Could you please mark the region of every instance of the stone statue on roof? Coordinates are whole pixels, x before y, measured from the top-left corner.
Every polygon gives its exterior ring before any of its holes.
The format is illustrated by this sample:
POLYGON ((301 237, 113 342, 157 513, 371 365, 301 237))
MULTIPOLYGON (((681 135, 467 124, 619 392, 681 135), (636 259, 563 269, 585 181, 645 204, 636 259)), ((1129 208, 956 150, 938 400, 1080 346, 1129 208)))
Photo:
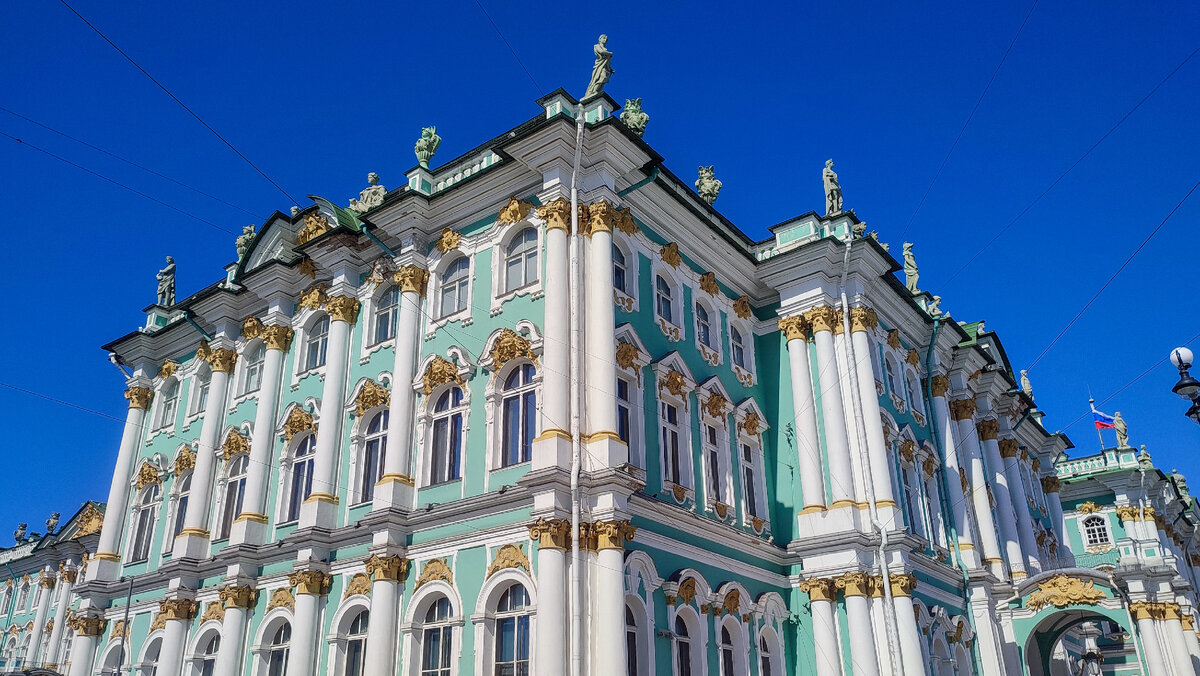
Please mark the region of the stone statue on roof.
POLYGON ((626 99, 622 112, 619 118, 624 125, 640 137, 643 136, 648 122, 649 116, 643 112, 642 105, 642 100, 640 97, 635 99, 626 99))
POLYGON ((699 196, 706 202, 711 205, 715 202, 722 187, 722 182, 715 178, 714 167, 711 165, 707 167, 700 166, 698 170, 698 178, 695 183, 695 187, 699 196))
POLYGON ((842 190, 839 183, 838 176, 833 170, 833 159, 828 159, 822 172, 823 181, 826 198, 826 216, 835 216, 842 212, 843 203, 842 190))
POLYGON ((910 292, 915 294, 919 292, 918 285, 919 273, 918 268, 912 248, 913 244, 910 242, 903 242, 903 252, 905 283, 906 287, 910 292))
POLYGON ((1190 497, 1190 492, 1187 486, 1186 479, 1178 470, 1173 468, 1171 474, 1173 480, 1181 496, 1186 499, 1190 497))
POLYGON ((236 240, 235 244, 237 251, 237 260, 240 262, 246 255, 256 235, 254 224, 249 224, 243 227, 243 232, 236 240))
POLYGON ((601 94, 605 85, 610 79, 614 71, 611 66, 612 52, 606 49, 606 44, 608 39, 606 34, 601 34, 594 48, 595 60, 590 82, 582 100, 601 94))
POLYGON ((364 214, 370 210, 381 205, 386 194, 386 188, 379 184, 379 176, 374 172, 369 172, 367 179, 369 184, 368 187, 361 191, 358 199, 351 199, 349 203, 348 209, 357 213, 364 214))
POLYGON ((1150 470, 1154 468, 1152 458, 1146 449, 1144 444, 1140 446, 1140 451, 1137 457, 1140 467, 1147 470, 1150 470))
POLYGON ((167 266, 156 274, 156 278, 158 282, 156 303, 161 306, 169 307, 175 304, 175 276, 176 266, 173 257, 167 255, 166 260, 167 266))
POLYGON ((1124 421, 1119 411, 1114 414, 1113 421, 1113 426, 1117 440, 1118 448, 1130 448, 1128 441, 1128 431, 1126 422, 1124 421))
POLYGON ((60 513, 56 512, 52 512, 50 518, 45 522, 47 533, 52 534, 56 531, 60 520, 60 513))
POLYGON ((27 523, 19 523, 17 528, 14 532, 14 538, 17 544, 19 544, 25 540, 27 531, 27 523))
POLYGON ((1028 370, 1023 368, 1020 372, 1020 387, 1023 393, 1032 400, 1034 398, 1033 391, 1030 380, 1027 374, 1028 370))
POLYGON ((940 317, 943 313, 940 309, 940 304, 943 298, 939 295, 934 295, 926 307, 926 310, 931 317, 940 317))
POLYGON ((437 135, 435 126, 421 128, 421 136, 416 143, 414 151, 417 157, 421 168, 428 169, 430 161, 440 145, 442 138, 437 135))

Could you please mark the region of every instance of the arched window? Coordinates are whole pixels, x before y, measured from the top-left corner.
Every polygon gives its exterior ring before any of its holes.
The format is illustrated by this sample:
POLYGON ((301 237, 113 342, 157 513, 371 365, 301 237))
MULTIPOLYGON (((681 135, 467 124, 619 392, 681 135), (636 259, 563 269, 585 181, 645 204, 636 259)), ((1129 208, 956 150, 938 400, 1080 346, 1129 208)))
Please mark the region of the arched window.
POLYGON ((909 398, 909 405, 914 410, 921 408, 920 381, 915 372, 911 370, 906 370, 906 383, 908 388, 909 398))
POLYGON ((316 447, 316 436, 310 433, 298 444, 292 463, 291 487, 287 521, 293 521, 299 519, 302 504, 309 496, 311 492, 313 467, 316 447))
POLYGON ((16 598, 16 605, 15 612, 20 613, 25 611, 29 598, 29 592, 30 586, 28 582, 23 582, 19 588, 16 598))
POLYGON ((747 443, 740 443, 742 457, 743 489, 746 512, 750 517, 759 517, 760 513, 758 489, 757 456, 754 447, 747 443))
POLYGON ((538 280, 538 252, 537 231, 533 228, 526 228, 515 236, 508 245, 505 252, 504 282, 504 289, 507 293, 534 283, 538 280))
POLYGON ((717 428, 708 422, 701 422, 702 432, 703 450, 708 483, 708 496, 710 500, 717 502, 725 502, 725 475, 721 455, 721 440, 717 428))
POLYGON ((208 397, 211 384, 211 369, 207 367, 203 367, 196 375, 196 383, 195 387, 196 391, 195 402, 192 407, 192 414, 201 413, 206 410, 208 397))
POLYGON ((699 303, 696 304, 697 330, 697 337, 700 343, 706 347, 712 348, 712 331, 710 315, 707 309, 699 303))
POLYGON ((432 443, 430 458, 429 485, 456 480, 460 475, 461 452, 464 410, 462 390, 456 386, 450 388, 441 394, 434 407, 432 443))
POLYGON ((687 624, 682 618, 677 616, 675 620, 676 668, 676 676, 691 676, 692 672, 692 644, 687 624))
POLYGON ((1105 517, 1096 515, 1086 517, 1083 521, 1085 544, 1088 546, 1095 546, 1109 544, 1110 540, 1105 517))
POLYGON ((896 379, 896 368, 893 358, 888 354, 884 360, 886 385, 889 393, 899 396, 900 392, 897 388, 896 379))
POLYGON ((626 258, 623 252, 615 244, 612 248, 613 256, 614 273, 613 277, 615 289, 627 294, 626 281, 627 269, 626 258))
POLYGON ((181 534, 184 527, 187 508, 189 500, 192 472, 188 471, 178 479, 176 510, 172 533, 172 537, 176 537, 181 534))
POLYGON ((760 636, 760 643, 759 647, 760 659, 760 669, 759 676, 773 676, 772 663, 772 654, 769 642, 765 636, 760 636))
POLYGON ((170 427, 174 423, 180 397, 180 391, 179 382, 173 378, 167 381, 163 386, 161 395, 161 399, 159 423, 160 428, 170 427))
POLYGON ((156 639, 149 644, 144 653, 140 666, 141 667, 140 674, 144 676, 156 676, 158 663, 162 645, 162 639, 156 639))
POLYGON ((529 597, 525 587, 520 584, 515 584, 503 592, 497 606, 495 641, 495 676, 527 676, 529 672, 530 638, 530 613, 527 609, 529 597))
POLYGON ((266 353, 266 348, 264 344, 260 342, 254 348, 250 350, 246 358, 243 393, 255 392, 261 388, 263 369, 266 353))
POLYGON ((267 649, 267 676, 286 676, 290 648, 291 630, 290 624, 284 622, 274 633, 267 649))
POLYGON ((398 307, 400 293, 398 287, 392 286, 380 298, 374 316, 374 340, 372 344, 377 344, 395 338, 398 307))
POLYGON ((369 616, 369 610, 363 610, 355 616, 348 629, 345 658, 345 668, 342 676, 362 676, 365 668, 365 649, 369 616))
POLYGON ((531 459, 532 440, 536 433, 536 395, 533 380, 535 371, 531 364, 525 363, 518 365, 508 376, 503 387, 502 414, 502 466, 509 466, 527 462, 531 459))
POLYGON ((720 638, 718 648, 719 652, 720 672, 720 676, 735 676, 734 663, 734 650, 733 641, 727 625, 722 625, 720 633, 720 638))
POLYGON ((672 300, 673 289, 663 276, 660 275, 656 277, 656 313, 660 318, 669 323, 674 324, 672 300))
POLYGON ((453 641, 452 608, 449 600, 443 596, 432 603, 425 616, 421 634, 420 659, 420 676, 451 676, 451 658, 453 641))
POLYGON ((157 484, 151 484, 143 489, 134 509, 133 521, 133 533, 129 558, 130 562, 145 561, 148 557, 154 528, 155 516, 158 506, 159 488, 157 484))
POLYGON ((638 639, 639 632, 636 617, 631 607, 627 604, 625 608, 625 626, 627 657, 626 676, 639 676, 638 664, 639 660, 638 639))
POLYGON ((445 272, 441 285, 440 294, 439 317, 445 317, 467 309, 467 301, 470 263, 466 257, 462 257, 450 265, 445 272))
POLYGON ((664 478, 676 484, 682 484, 683 473, 681 467, 683 457, 681 451, 680 406, 665 401, 660 403, 661 411, 662 441, 662 447, 664 466, 664 478))
POLYGON ((739 367, 745 369, 747 368, 746 361, 744 340, 741 332, 736 327, 730 327, 731 353, 733 363, 739 367))
POLYGON ((306 341, 305 358, 305 370, 311 370, 325 365, 330 321, 328 316, 323 316, 313 324, 306 341))
POLYGON ((220 645, 220 634, 214 633, 211 637, 206 640, 203 646, 202 651, 197 662, 199 676, 214 676, 217 656, 220 645))
POLYGON ((222 520, 220 526, 219 537, 226 538, 230 536, 233 523, 242 512, 245 489, 248 473, 249 457, 245 454, 239 454, 229 462, 222 520))
POLYGON ((389 411, 384 409, 374 415, 368 424, 363 448, 360 490, 361 502, 372 501, 375 485, 382 477, 384 464, 389 418, 389 411))

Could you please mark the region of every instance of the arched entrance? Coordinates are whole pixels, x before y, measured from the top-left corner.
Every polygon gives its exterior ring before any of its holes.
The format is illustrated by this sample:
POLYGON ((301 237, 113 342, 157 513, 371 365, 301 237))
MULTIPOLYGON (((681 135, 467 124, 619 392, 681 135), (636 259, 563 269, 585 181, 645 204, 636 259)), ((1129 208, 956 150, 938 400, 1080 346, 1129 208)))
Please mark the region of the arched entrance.
POLYGON ((1052 612, 1042 619, 1030 633, 1024 647, 1025 672, 1031 676, 1094 676, 1127 673, 1130 667, 1140 665, 1140 660, 1134 641, 1132 628, 1127 626, 1129 619, 1110 609, 1095 607, 1086 609, 1069 608, 1052 612))

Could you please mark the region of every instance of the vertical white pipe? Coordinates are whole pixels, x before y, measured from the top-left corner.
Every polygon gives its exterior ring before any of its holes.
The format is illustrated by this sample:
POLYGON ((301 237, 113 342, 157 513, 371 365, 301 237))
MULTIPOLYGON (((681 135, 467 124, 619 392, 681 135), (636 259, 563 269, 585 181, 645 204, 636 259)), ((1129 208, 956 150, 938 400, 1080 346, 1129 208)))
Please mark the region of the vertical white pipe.
POLYGON ((570 393, 572 454, 570 484, 572 506, 571 529, 571 564, 568 597, 571 608, 571 676, 582 676, 582 624, 580 578, 582 562, 580 547, 580 506, 579 483, 582 447, 580 423, 580 391, 579 370, 581 363, 579 351, 580 345, 580 231, 577 184, 580 165, 584 125, 583 110, 576 110, 576 139, 571 181, 571 207, 572 231, 570 235, 570 284, 571 288, 570 309, 570 393))

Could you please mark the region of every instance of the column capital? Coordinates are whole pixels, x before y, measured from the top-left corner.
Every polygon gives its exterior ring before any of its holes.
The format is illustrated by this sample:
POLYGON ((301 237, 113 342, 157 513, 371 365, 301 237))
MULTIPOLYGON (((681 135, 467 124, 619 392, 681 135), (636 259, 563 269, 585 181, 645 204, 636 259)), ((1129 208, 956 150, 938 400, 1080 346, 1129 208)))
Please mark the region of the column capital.
POLYGON ((530 538, 539 541, 539 548, 554 549, 565 551, 569 546, 570 523, 562 519, 547 519, 543 518, 528 526, 530 538))
POLYGON ((841 575, 833 580, 837 589, 842 590, 846 597, 859 596, 867 596, 869 590, 870 578, 865 572, 857 571, 853 571, 841 575))
POLYGON ((377 554, 373 554, 366 560, 365 565, 366 572, 373 581, 389 581, 402 583, 406 581, 410 567, 409 559, 398 556, 381 556, 377 554))
POLYGON ((196 601, 189 599, 166 599, 160 602, 160 614, 166 621, 177 620, 189 621, 194 618, 197 610, 197 605, 196 601))
POLYGON ((891 585, 891 592, 894 597, 910 597, 918 582, 914 574, 908 573, 906 574, 894 574, 890 575, 891 585))
POLYGON ((1140 520, 1140 513, 1137 507, 1132 505, 1122 505, 1116 507, 1115 511, 1120 521, 1125 522, 1137 521, 1140 520))
POLYGON ((1041 478, 1041 485, 1044 493, 1057 493, 1061 487, 1061 482, 1057 476, 1047 476, 1041 478))
POLYGON ((835 600, 835 584, 833 579, 829 578, 811 578, 799 582, 799 589, 808 595, 811 601, 822 601, 831 602, 835 600))
POLYGON ((43 574, 39 580, 39 585, 44 589, 49 590, 53 590, 57 582, 56 578, 53 574, 49 575, 43 574))
POLYGON ((593 524, 593 530, 597 538, 597 550, 613 549, 623 550, 626 542, 633 540, 637 528, 625 520, 615 520, 611 521, 598 521, 593 524))
POLYGON ((89 616, 73 614, 67 619, 67 626, 72 629, 80 636, 100 637, 104 632, 108 623, 104 618, 97 616, 89 616))
POLYGON ((1145 619, 1154 619, 1154 612, 1152 603, 1144 601, 1139 601, 1129 604, 1129 611, 1133 616, 1135 621, 1139 621, 1145 619))
POLYGON ((1000 453, 1003 458, 1016 458, 1019 454, 1019 445, 1016 439, 1007 438, 999 440, 998 444, 1000 453))
POLYGON ((317 596, 324 596, 328 594, 331 586, 332 576, 319 570, 299 570, 291 573, 288 578, 289 586, 295 587, 298 594, 317 596))
POLYGON ((802 315, 792 315, 779 319, 778 324, 779 330, 785 334, 786 340, 790 341, 796 339, 805 340, 811 327, 806 318, 802 315))
POLYGON ((361 305, 357 299, 351 296, 332 296, 327 299, 324 307, 333 321, 340 321, 349 324, 354 324, 357 318, 361 305))
POLYGON ((282 352, 288 352, 295 333, 292 328, 284 325, 270 325, 263 328, 262 335, 265 343, 268 350, 276 350, 282 352))
POLYGON ((965 399, 955 400, 949 403, 951 413, 953 420, 957 421, 970 420, 977 409, 977 404, 974 398, 969 398, 965 399))
POLYGON ((930 383, 932 394, 935 397, 945 397, 950 387, 950 381, 948 376, 943 374, 931 376, 930 383))
POLYGON ((237 359, 237 354, 233 349, 227 348, 212 348, 207 341, 202 340, 196 353, 197 357, 203 360, 209 364, 214 372, 232 373, 237 359))
POLYGON ((235 608, 249 609, 255 605, 258 597, 258 590, 248 586, 232 586, 223 587, 219 591, 219 599, 224 609, 235 608))
POLYGON ((850 308, 851 332, 866 332, 875 329, 878 325, 878 318, 876 313, 873 309, 863 306, 863 307, 850 308))
POLYGON ((1178 603, 1170 602, 1157 603, 1160 619, 1168 621, 1177 620, 1175 621, 1181 620, 1180 613, 1181 607, 1178 603))
MULTIPOLYGON (((560 229, 569 234, 571 230, 571 212, 570 201, 561 197, 537 208, 537 213, 539 218, 545 221, 547 230, 560 229)), ((581 224, 586 224, 588 217, 587 207, 582 204, 578 204, 579 215, 578 219, 581 224)))
POLYGON ((606 200, 601 200, 588 206, 588 219, 584 229, 584 234, 589 237, 600 232, 606 232, 611 234, 618 217, 617 208, 606 200))
POLYGON ((823 332, 832 332, 837 324, 837 312, 831 307, 826 305, 822 305, 811 308, 803 313, 803 317, 810 325, 814 333, 823 332))
POLYGON ((78 577, 78 568, 72 567, 68 567, 64 564, 60 564, 59 573, 60 578, 67 584, 75 584, 78 577))
POLYGON ((402 266, 393 275, 394 283, 400 286, 402 292, 410 292, 418 294, 418 296, 424 296, 426 291, 429 274, 428 270, 419 266, 410 264, 402 266))
POLYGON ((881 575, 873 575, 867 577, 867 590, 869 598, 883 598, 884 592, 881 575))
POLYGON ((147 387, 138 387, 134 386, 127 389, 124 394, 129 403, 129 408, 134 409, 148 410, 154 393, 152 389, 147 387))
POLYGON ((978 435, 981 440, 993 440, 997 439, 1000 429, 999 422, 993 419, 985 419, 978 422, 976 426, 978 435))
POLYGON ((1182 614, 1180 618, 1183 629, 1187 631, 1194 631, 1194 615, 1189 613, 1190 614, 1182 614))

